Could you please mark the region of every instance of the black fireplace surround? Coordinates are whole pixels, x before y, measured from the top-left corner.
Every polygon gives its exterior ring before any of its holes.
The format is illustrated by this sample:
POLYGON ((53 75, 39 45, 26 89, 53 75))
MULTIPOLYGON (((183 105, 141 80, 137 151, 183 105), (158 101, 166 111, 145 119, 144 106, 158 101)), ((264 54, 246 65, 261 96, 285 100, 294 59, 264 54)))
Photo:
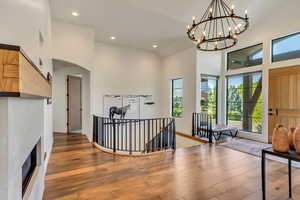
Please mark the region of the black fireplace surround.
POLYGON ((37 145, 36 145, 31 152, 25 161, 22 167, 22 195, 23 197, 25 193, 31 179, 35 169, 37 166, 37 145))

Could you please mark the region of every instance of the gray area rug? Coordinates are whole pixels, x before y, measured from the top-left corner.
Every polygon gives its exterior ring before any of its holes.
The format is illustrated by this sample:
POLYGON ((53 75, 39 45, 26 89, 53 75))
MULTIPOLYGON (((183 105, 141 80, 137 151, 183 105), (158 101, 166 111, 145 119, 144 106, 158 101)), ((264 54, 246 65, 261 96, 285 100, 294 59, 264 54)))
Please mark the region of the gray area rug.
MULTIPOLYGON (((245 139, 238 138, 234 138, 222 143, 217 144, 221 146, 222 146, 235 150, 253 155, 254 156, 261 157, 261 150, 265 148, 271 147, 273 145, 245 139)), ((267 155, 267 158, 271 160, 278 161, 286 164, 288 163, 286 159, 283 159, 275 156, 269 155, 267 155)), ((292 162, 293 167, 300 168, 300 163, 296 162, 292 162)))

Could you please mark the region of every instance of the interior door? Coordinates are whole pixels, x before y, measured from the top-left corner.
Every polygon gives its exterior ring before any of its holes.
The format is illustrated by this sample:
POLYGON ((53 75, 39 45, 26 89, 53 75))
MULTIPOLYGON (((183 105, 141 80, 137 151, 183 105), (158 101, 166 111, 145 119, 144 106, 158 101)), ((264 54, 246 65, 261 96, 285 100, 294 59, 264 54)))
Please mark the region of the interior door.
POLYGON ((82 119, 81 111, 82 113, 81 94, 81 78, 79 77, 72 76, 68 76, 68 110, 68 132, 72 133, 73 132, 79 132, 80 134, 82 127, 82 119))
POLYGON ((300 125, 300 66, 295 67, 288 67, 277 69, 270 70, 269 75, 269 142, 273 141, 272 140, 272 136, 273 130, 277 124, 281 124, 288 128, 293 127, 300 125))

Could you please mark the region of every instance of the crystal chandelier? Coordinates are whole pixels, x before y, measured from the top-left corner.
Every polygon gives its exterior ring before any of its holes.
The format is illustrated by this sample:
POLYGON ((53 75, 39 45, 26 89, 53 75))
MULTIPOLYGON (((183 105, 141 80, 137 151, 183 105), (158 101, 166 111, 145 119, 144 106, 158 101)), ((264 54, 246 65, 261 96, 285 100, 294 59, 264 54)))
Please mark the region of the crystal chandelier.
POLYGON ((245 16, 243 17, 236 15, 235 11, 233 6, 230 8, 225 0, 212 0, 211 4, 210 4, 205 13, 199 22, 197 22, 194 16, 192 25, 188 25, 187 30, 188 37, 193 41, 194 41, 198 49, 204 51, 215 51, 227 49, 232 47, 237 44, 237 36, 244 32, 249 27, 249 23, 247 9, 245 12, 245 16))

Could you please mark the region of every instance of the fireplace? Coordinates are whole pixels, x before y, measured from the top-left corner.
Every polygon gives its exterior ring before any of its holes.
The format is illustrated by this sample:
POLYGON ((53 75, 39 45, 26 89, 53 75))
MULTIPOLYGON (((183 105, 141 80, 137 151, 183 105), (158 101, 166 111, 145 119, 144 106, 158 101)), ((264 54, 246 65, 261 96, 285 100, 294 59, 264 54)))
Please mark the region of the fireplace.
POLYGON ((37 166, 37 145, 36 145, 28 156, 24 163, 22 167, 22 195, 23 197, 25 193, 30 181, 37 166))

